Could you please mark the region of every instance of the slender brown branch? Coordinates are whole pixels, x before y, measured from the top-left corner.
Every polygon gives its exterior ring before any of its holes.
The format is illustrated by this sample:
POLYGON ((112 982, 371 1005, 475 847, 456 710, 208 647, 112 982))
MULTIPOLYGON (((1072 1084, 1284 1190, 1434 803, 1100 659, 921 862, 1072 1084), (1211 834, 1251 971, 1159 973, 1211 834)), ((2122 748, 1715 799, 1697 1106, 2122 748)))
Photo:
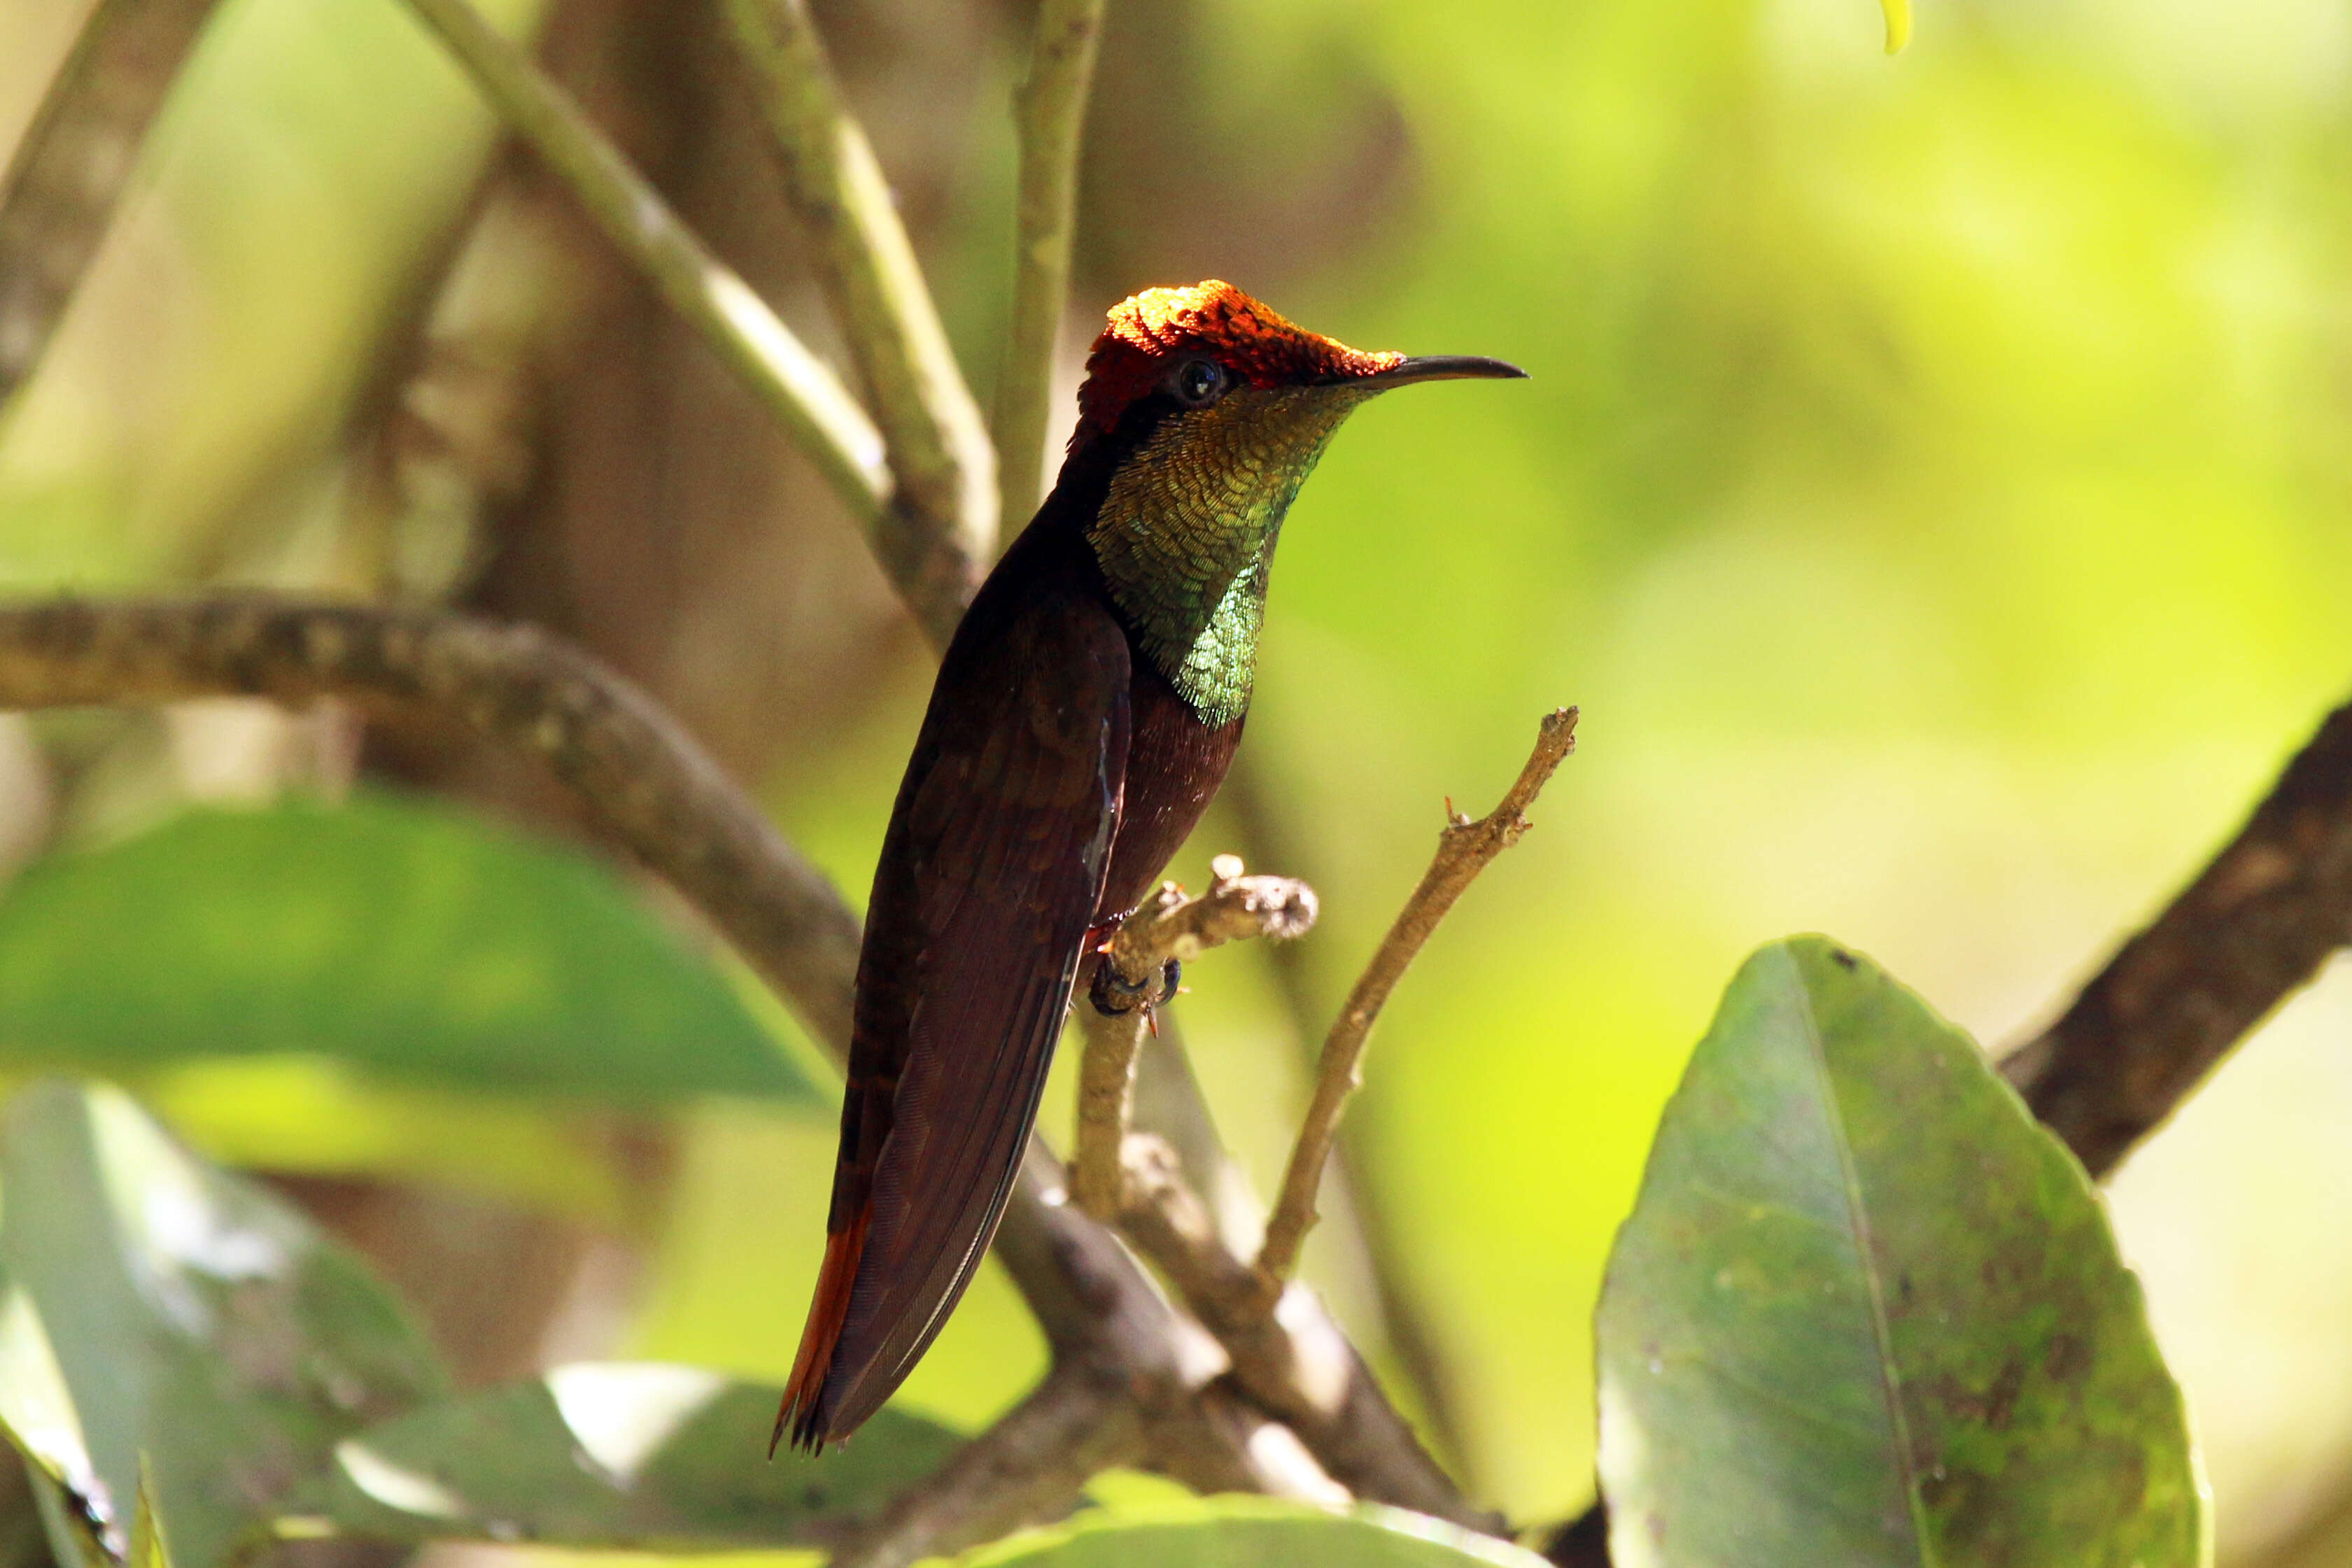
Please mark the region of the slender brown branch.
MULTIPOLYGON (((1254 1405, 1288 1427, 1330 1478, 1359 1496, 1499 1533, 1501 1521, 1467 1504, 1449 1477, 1429 1456, 1320 1301, 1303 1286, 1269 1297, 1251 1264, 1226 1245, 1208 1207, 1183 1179, 1171 1148, 1156 1135, 1126 1134, 1125 1096, 1144 1024, 1141 1009, 1110 1017, 1087 1005, 1080 1009, 1087 1038, 1087 1065, 1082 1068, 1079 1159, 1087 1163, 1096 1212, 1116 1214, 1128 1236, 1163 1274, 1231 1359, 1233 1383, 1254 1405), (1089 1108, 1085 1075, 1100 1070, 1089 1108), (1118 1064, 1115 1070, 1095 1068, 1097 1057, 1118 1064)), ((1312 897, 1301 885, 1278 877, 1245 878, 1236 857, 1220 856, 1210 892, 1194 900, 1170 887, 1123 927, 1101 962, 1130 991, 1151 986, 1167 960, 1228 939, 1297 933, 1312 897)))
POLYGON ((1041 0, 1029 70, 1017 92, 1015 110, 1019 156, 1013 306, 994 402, 992 432, 998 455, 1002 515, 1008 526, 1018 526, 1040 503, 1052 370, 1068 289, 1081 138, 1106 0, 1041 0))
POLYGON ((408 0, 411 10, 437 36, 504 120, 540 154, 602 230, 730 370, 765 403, 861 524, 878 559, 936 645, 943 646, 977 580, 980 565, 956 538, 928 531, 898 497, 880 433, 828 366, 812 352, 737 274, 719 261, 562 89, 543 74, 521 50, 488 26, 467 0, 408 0))
POLYGON ((214 7, 214 0, 99 0, 0 180, 0 408, 36 368, 104 235, 134 167, 147 131, 214 7))
POLYGON ((1263 1289, 1274 1292, 1295 1273, 1305 1237, 1315 1222, 1317 1190, 1347 1102, 1360 1083, 1360 1058, 1371 1027, 1398 980, 1461 894, 1490 862, 1516 842, 1530 825, 1523 814, 1572 749, 1578 710, 1570 706, 1546 716, 1528 763, 1492 814, 1475 821, 1457 812, 1442 831, 1436 854, 1352 990, 1327 1038, 1318 1063, 1317 1086, 1282 1184, 1257 1261, 1263 1289))
MULTIPOLYGON (((1457 1379, 1425 1308, 1422 1291, 1407 1274, 1401 1253, 1402 1239, 1381 1188, 1366 1175, 1373 1163, 1360 1120, 1343 1122, 1321 1186, 1327 1249, 1333 1222, 1339 1222, 1349 1266, 1360 1273, 1369 1285, 1380 1335, 1391 1361, 1414 1391, 1424 1427, 1457 1471, 1471 1452, 1457 1379)), ((1232 810, 1244 854, 1262 864, 1293 861, 1264 767, 1264 755, 1245 747, 1235 760, 1222 799, 1232 810)), ((1309 945, 1272 947, 1268 954, 1276 991, 1287 1016, 1302 1076, 1312 1082, 1325 1010, 1311 984, 1309 945)), ((1263 1214, 1253 1217, 1262 1233, 1263 1214)))
MULTIPOLYGON (((1129 996, 1151 996, 1168 962, 1188 960, 1211 947, 1255 936, 1281 940, 1301 936, 1313 925, 1318 905, 1311 889, 1289 878, 1245 875, 1239 858, 1223 854, 1212 861, 1212 886, 1199 897, 1187 897, 1175 883, 1163 883, 1152 899, 1128 919, 1098 961, 1097 992, 1103 993, 1106 980, 1129 996)), ((1151 1011, 1148 1004, 1112 1014, 1095 1005, 1080 1009, 1087 1044, 1081 1066, 1072 1180, 1073 1196, 1086 1212, 1106 1222, 1115 1221, 1124 1206, 1121 1148, 1129 1128, 1136 1063, 1151 1011)))
POLYGON ((806 0, 726 0, 731 29, 756 78, 760 99, 782 155, 789 203, 815 240, 821 280, 869 392, 910 529, 977 566, 992 558, 998 510, 994 455, 981 413, 966 386, 882 171, 863 128, 846 109, 806 0))
POLYGON ((2000 1069, 2039 1118, 2058 1134, 2094 1176, 2104 1176, 2194 1089, 2234 1044, 2352 938, 2352 703, 2331 713, 2237 834, 2153 923, 2127 941, 2054 1023, 2005 1058, 2000 1069))

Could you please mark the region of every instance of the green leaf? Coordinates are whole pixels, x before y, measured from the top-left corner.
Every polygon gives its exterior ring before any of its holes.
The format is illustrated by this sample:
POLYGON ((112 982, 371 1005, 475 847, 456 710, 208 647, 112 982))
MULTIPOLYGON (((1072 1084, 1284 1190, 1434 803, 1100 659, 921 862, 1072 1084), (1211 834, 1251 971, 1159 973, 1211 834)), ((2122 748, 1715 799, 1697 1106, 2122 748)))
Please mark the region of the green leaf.
POLYGON ((1508 1542, 1400 1510, 1363 1505, 1347 1515, 1247 1496, 1220 1496, 1181 1506, 1161 1519, 1095 1518, 1048 1530, 1027 1531, 956 1560, 967 1568, 1548 1568, 1543 1558, 1508 1542))
POLYGON ((558 1368, 542 1378, 465 1396, 369 1429, 337 1445, 331 1468, 288 1500, 281 1534, 338 1533, 400 1542, 456 1539, 676 1552, 810 1544, 809 1522, 862 1516, 936 1468, 961 1442, 950 1431, 921 1418, 886 1408, 847 1445, 821 1458, 765 1452, 781 1391, 698 1368, 659 1364, 583 1364, 558 1368))
MULTIPOLYGON (((87 1518, 115 1561, 131 1552, 143 1463, 155 1511, 171 1521, 173 1559, 184 1568, 218 1568, 236 1542, 267 1525, 282 1493, 328 1463, 337 1438, 443 1394, 446 1384, 427 1346, 364 1267, 321 1237, 299 1213, 253 1185, 205 1166, 173 1143, 127 1096, 109 1087, 46 1082, 19 1093, 0 1114, 0 1423, 68 1511, 87 1518)), ((62 1563, 82 1560, 70 1532, 51 1530, 62 1563)))
POLYGON ((1971 1041, 1874 966, 1818 937, 1769 946, 1740 970, 1664 1117, 1634 1210, 1617 1239, 1600 1305, 1601 1466, 1618 1568, 1692 1564, 2163 1568, 2201 1562, 2204 1505, 2182 1407, 2090 1181, 1992 1071, 1971 1041))
POLYGON ((173 1561, 160 1511, 155 1500, 152 1468, 142 1454, 129 1559, 125 1568, 173 1568, 173 1561))
POLYGON ((0 1065, 130 1072, 190 1058, 314 1052, 411 1082, 654 1103, 713 1093, 821 1100, 713 967, 690 955, 614 876, 583 857, 521 840, 464 814, 398 798, 365 794, 338 808, 297 800, 254 811, 197 810, 126 843, 37 863, 0 902, 0 1065))

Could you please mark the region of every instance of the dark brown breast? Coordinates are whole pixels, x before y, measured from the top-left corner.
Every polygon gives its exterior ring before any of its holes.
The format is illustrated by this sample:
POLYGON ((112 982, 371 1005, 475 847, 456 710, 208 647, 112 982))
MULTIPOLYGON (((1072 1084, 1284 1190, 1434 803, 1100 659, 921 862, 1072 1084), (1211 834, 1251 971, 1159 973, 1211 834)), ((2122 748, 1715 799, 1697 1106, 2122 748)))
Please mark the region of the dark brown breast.
MULTIPOLYGON (((1123 807, 1097 921, 1130 911, 1155 885, 1223 783, 1237 747, 1246 716, 1215 729, 1204 725, 1139 652, 1130 690, 1131 726, 1123 807)), ((1193 874, 1195 883, 1204 880, 1205 871, 1193 874)))

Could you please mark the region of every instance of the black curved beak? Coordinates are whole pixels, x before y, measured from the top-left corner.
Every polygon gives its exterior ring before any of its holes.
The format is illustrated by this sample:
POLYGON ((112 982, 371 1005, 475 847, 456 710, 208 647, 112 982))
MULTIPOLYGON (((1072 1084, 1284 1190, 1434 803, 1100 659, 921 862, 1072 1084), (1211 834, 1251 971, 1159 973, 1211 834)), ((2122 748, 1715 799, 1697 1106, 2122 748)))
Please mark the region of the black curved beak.
POLYGON ((1527 371, 1500 360, 1473 356, 1418 356, 1408 358, 1391 369, 1352 380, 1345 385, 1381 391, 1418 382, 1458 379, 1527 379, 1527 371))

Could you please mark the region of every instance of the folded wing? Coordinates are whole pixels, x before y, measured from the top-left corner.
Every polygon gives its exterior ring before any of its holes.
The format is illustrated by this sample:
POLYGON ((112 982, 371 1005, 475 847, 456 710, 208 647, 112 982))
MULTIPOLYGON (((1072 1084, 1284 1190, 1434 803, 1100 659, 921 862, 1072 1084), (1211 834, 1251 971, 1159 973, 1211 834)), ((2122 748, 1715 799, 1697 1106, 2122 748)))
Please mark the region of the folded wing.
POLYGON ((1118 820, 1129 737, 1129 658, 1126 636, 1097 601, 1046 586, 1004 609, 982 602, 945 662, 887 835, 869 912, 825 1260, 777 1430, 809 1448, 846 1435, 880 1406, 927 1348, 971 1280, 1002 1216, 1035 1113, 1088 927, 1096 916, 1118 820))

